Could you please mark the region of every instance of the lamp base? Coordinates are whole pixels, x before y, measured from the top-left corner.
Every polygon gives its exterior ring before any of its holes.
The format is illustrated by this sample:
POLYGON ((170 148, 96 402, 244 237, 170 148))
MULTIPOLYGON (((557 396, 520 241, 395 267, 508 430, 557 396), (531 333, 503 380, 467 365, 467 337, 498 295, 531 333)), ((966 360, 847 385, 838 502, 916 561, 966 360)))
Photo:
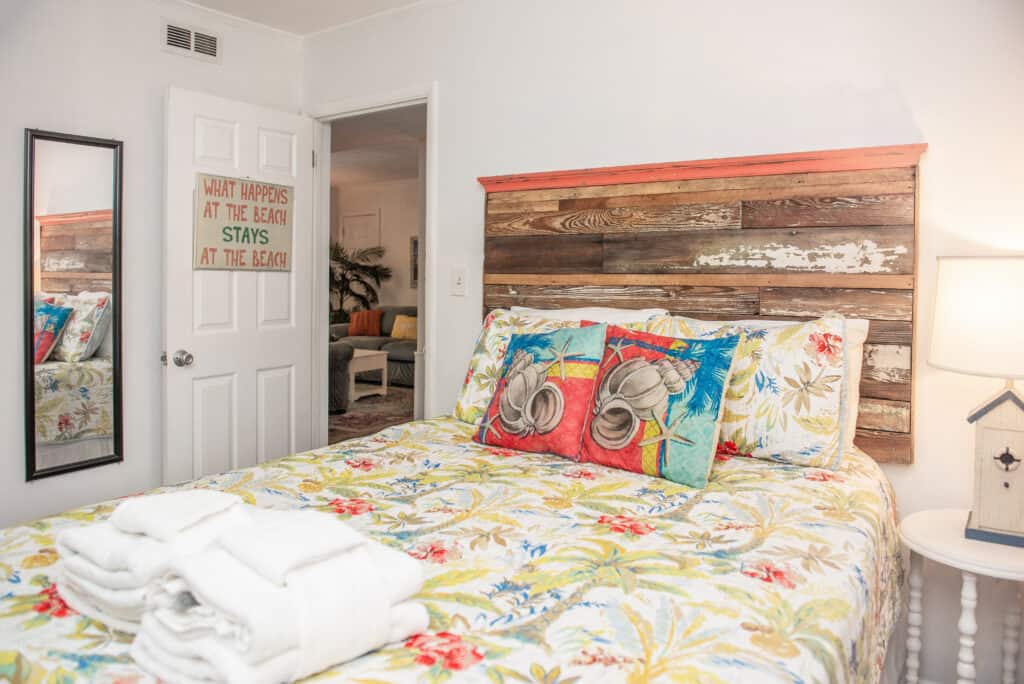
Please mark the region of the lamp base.
POLYGON ((965 529, 965 537, 968 539, 1024 548, 1024 536, 1002 531, 995 531, 972 526, 973 510, 968 517, 965 529))

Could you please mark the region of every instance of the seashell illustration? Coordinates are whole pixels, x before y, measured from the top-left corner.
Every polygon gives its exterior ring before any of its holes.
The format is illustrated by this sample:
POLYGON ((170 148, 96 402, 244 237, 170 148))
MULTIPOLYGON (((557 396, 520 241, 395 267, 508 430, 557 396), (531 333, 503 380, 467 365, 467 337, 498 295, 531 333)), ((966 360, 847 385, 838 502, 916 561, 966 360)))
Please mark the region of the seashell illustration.
POLYGON ((553 430, 560 422, 564 409, 564 399, 560 389, 546 381, 549 364, 535 363, 531 354, 520 350, 515 354, 507 372, 506 386, 499 401, 499 419, 505 431, 510 434, 522 436, 528 435, 535 431, 542 434, 553 430))
POLYGON ((561 390, 556 386, 550 383, 544 383, 531 397, 526 407, 525 417, 538 434, 544 434, 556 428, 562 418, 564 407, 564 399, 561 390))
POLYGON ((610 399, 601 406, 596 416, 591 422, 590 430, 592 437, 597 444, 606 449, 617 450, 626 446, 634 437, 640 425, 640 421, 626 400, 617 397, 610 399))
POLYGON ((687 383, 693 376, 700 365, 699 361, 693 359, 681 360, 670 357, 664 357, 655 362, 655 366, 661 375, 666 388, 670 394, 675 394, 683 391, 687 383))
POLYGON ((619 397, 625 400, 637 416, 643 420, 652 420, 655 414, 663 411, 668 399, 669 393, 657 368, 645 359, 634 358, 618 365, 606 375, 599 389, 599 404, 603 405, 610 397, 619 397))

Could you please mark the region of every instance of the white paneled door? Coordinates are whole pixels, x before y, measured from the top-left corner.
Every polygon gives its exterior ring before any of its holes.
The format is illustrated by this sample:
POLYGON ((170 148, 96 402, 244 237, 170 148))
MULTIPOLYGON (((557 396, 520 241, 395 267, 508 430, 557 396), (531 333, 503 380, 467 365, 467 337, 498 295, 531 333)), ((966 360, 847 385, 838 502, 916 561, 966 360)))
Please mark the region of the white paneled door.
POLYGON ((312 263, 313 233, 312 163, 313 121, 305 117, 203 94, 172 88, 167 98, 165 201, 165 394, 163 482, 174 483, 275 458, 311 448, 312 263), (294 187, 291 271, 193 270, 193 225, 197 173, 245 179, 294 187))

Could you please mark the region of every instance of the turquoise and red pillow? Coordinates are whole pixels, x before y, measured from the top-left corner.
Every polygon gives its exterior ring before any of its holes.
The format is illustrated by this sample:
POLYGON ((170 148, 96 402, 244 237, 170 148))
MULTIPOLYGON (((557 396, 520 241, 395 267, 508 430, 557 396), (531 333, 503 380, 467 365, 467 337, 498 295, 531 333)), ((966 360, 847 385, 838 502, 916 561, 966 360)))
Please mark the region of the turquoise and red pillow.
POLYGON ((716 450, 723 401, 740 335, 709 339, 677 339, 607 325, 605 349, 595 387, 592 407, 583 431, 580 460, 665 478, 681 484, 699 488, 706 486, 716 450))
POLYGON ((60 338, 73 311, 72 307, 64 307, 43 301, 35 303, 34 314, 34 326, 33 359, 35 364, 43 363, 50 355, 60 338))
POLYGON ((512 335, 508 344, 498 385, 474 439, 481 443, 537 453, 550 453, 575 459, 580 450, 581 435, 587 419, 605 340, 605 325, 594 325, 583 328, 567 328, 545 333, 512 335))

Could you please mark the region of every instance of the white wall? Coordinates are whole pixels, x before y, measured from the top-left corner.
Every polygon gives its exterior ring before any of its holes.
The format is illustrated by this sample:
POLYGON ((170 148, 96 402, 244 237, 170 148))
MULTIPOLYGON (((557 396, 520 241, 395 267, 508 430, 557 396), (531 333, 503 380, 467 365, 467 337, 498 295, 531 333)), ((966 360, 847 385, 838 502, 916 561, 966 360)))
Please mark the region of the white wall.
POLYGON ((125 463, 24 483, 22 352, 19 335, 7 334, 0 365, 0 526, 159 485, 161 432, 162 258, 163 126, 165 90, 171 84, 291 110, 298 109, 302 66, 301 43, 297 38, 167 0, 0 0, 0 88, 5 102, 0 109, 0 222, 10 249, 0 251, 0 310, 5 320, 19 324, 22 318, 22 233, 23 129, 29 127, 124 140, 124 373, 125 463), (218 65, 164 53, 160 46, 162 17, 209 29, 222 36, 223 62, 218 65))
POLYGON ((420 216, 420 195, 421 181, 416 178, 408 179, 332 186, 332 198, 336 198, 336 209, 332 205, 332 241, 341 241, 341 218, 347 214, 359 214, 380 211, 381 245, 386 249, 382 263, 392 269, 392 278, 382 284, 379 293, 381 305, 416 306, 418 290, 410 287, 410 238, 418 235, 420 216))
MULTIPOLYGON (((304 98, 308 107, 439 81, 439 233, 431 238, 437 271, 425 275, 441 284, 454 264, 468 265, 470 289, 462 299, 435 288, 428 291, 426 318, 445 322, 430 328, 426 345, 436 359, 435 383, 428 389, 427 414, 451 409, 480 323, 484 194, 474 179, 480 175, 928 141, 921 177, 921 308, 916 359, 916 464, 885 468, 896 486, 901 511, 970 504, 972 434, 963 419, 972 405, 998 388, 999 383, 940 372, 926 365, 936 255, 1024 250, 1024 207, 1020 203, 1024 149, 1024 4, 1018 0, 864 1, 685 3, 674 0, 519 0, 458 0, 429 3, 313 36, 306 41, 304 98)), ((929 568, 926 591, 925 676, 941 682, 953 679, 957 583, 953 573, 929 568)), ((999 646, 996 607, 1006 592, 986 582, 982 590, 979 681, 995 681, 999 646)))
POLYGON ((113 151, 109 149, 40 139, 36 142, 35 159, 34 212, 36 216, 52 214, 112 209, 113 195, 113 151))

